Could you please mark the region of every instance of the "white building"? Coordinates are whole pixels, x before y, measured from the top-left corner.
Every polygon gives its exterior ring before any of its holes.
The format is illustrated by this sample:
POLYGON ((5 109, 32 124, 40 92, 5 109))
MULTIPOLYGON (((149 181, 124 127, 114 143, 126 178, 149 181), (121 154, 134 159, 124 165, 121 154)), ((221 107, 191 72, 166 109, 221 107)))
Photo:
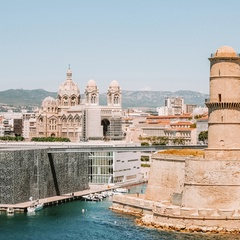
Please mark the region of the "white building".
MULTIPOLYGON (((125 183, 136 182, 140 180, 142 176, 141 175, 141 167, 140 152, 128 152, 130 151, 125 152, 119 151, 120 152, 106 151, 102 151, 98 152, 89 152, 89 183, 98 184, 114 184, 125 183)), ((126 146, 126 144, 108 144, 108 146, 126 146)), ((99 145, 104 146, 105 145, 99 145)))
POLYGON ((185 108, 186 108, 184 103, 184 99, 180 97, 168 97, 166 98, 165 99, 165 105, 166 106, 157 108, 157 111, 159 116, 176 115, 180 115, 185 113, 185 108))

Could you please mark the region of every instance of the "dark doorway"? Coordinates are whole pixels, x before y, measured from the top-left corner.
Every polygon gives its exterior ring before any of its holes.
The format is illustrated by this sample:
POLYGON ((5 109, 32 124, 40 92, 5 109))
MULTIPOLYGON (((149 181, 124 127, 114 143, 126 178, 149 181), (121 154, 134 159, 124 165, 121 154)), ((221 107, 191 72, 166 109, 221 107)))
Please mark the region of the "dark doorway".
POLYGON ((108 128, 109 124, 110 126, 110 121, 108 119, 104 119, 101 121, 101 125, 103 126, 103 136, 106 137, 107 136, 108 128))

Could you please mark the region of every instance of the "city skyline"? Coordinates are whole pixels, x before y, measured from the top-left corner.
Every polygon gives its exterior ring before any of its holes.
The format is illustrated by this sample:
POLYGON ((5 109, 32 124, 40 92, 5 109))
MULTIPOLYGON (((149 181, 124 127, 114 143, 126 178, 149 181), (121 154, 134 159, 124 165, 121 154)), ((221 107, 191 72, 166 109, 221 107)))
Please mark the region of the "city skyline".
POLYGON ((1 81, 0 91, 11 89, 44 89, 48 91, 56 91, 58 86, 66 80, 66 72, 70 63, 73 74, 73 79, 78 85, 82 94, 89 79, 95 79, 101 94, 106 91, 111 81, 116 79, 123 90, 147 90, 166 91, 189 90, 208 93, 209 71, 209 55, 214 52, 222 45, 232 46, 236 51, 240 51, 240 35, 237 31, 236 24, 240 19, 238 12, 240 3, 233 0, 192 1, 188 0, 182 1, 172 0, 167 2, 155 0, 147 1, 132 0, 112 1, 108 0, 96 1, 58 0, 35 2, 29 0, 2 2, 1 6, 0 23, 1 34, 0 45, 1 58, 0 62, 2 68, 0 73, 1 81))

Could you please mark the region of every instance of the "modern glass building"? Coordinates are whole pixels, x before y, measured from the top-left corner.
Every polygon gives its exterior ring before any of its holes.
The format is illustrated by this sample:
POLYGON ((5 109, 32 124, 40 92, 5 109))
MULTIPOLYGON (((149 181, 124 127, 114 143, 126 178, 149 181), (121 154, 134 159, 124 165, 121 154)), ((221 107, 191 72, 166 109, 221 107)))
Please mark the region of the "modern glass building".
POLYGON ((88 172, 89 176, 89 183, 94 183, 103 184, 112 183, 113 181, 113 152, 90 152, 89 155, 89 168, 88 172))
POLYGON ((88 173, 89 183, 96 184, 113 184, 120 183, 135 182, 140 180, 141 176, 141 171, 140 152, 121 152, 100 151, 98 152, 90 152, 88 156, 89 162, 88 173))

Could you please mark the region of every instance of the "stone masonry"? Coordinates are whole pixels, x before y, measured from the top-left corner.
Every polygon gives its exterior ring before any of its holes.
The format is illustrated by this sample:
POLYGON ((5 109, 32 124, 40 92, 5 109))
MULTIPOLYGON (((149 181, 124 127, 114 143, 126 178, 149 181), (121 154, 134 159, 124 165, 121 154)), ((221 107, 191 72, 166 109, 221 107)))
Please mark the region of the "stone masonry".
POLYGON ((232 47, 224 46, 218 49, 210 58, 210 98, 206 103, 209 110, 208 137, 208 145, 203 158, 172 156, 164 156, 161 154, 155 154, 152 158, 153 162, 151 166, 149 181, 145 195, 137 197, 132 196, 114 197, 112 208, 116 210, 131 213, 137 213, 142 215, 141 224, 150 225, 163 229, 167 228, 180 231, 194 231, 213 232, 217 233, 222 232, 240 233, 239 220, 240 222, 240 108, 240 55, 236 53, 232 47))

